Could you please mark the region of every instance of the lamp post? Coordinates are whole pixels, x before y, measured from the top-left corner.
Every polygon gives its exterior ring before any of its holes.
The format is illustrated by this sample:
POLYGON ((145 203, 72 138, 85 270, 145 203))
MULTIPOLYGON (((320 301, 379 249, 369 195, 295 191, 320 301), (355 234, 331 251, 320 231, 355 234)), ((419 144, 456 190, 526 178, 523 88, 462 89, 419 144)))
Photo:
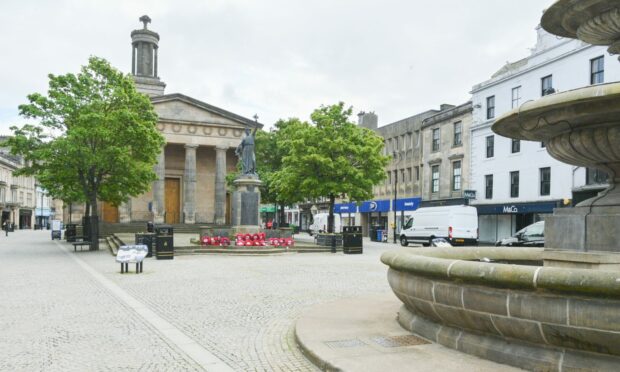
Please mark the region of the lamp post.
MULTIPOLYGON (((398 171, 397 169, 394 173, 394 200, 392 204, 393 204, 393 243, 397 243, 397 236, 396 232, 397 228, 397 216, 396 209, 397 193, 398 175, 398 171)), ((396 160, 396 158, 397 154, 395 150, 393 153, 393 159, 396 160)))
POLYGON ((43 230, 43 201, 44 195, 43 190, 44 189, 40 188, 41 192, 41 205, 40 210, 41 208, 40 215, 40 229, 43 230))

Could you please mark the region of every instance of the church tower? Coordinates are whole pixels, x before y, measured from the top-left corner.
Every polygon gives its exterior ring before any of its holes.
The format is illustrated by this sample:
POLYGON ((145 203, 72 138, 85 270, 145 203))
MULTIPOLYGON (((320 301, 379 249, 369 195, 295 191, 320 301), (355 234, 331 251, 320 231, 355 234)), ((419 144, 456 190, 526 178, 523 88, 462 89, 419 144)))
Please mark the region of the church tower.
POLYGON ((155 32, 147 28, 147 24, 151 22, 150 16, 144 15, 138 19, 143 23, 143 28, 131 32, 132 46, 132 66, 131 71, 138 91, 146 94, 150 96, 159 96, 164 94, 165 83, 161 81, 158 76, 158 47, 159 35, 155 32))

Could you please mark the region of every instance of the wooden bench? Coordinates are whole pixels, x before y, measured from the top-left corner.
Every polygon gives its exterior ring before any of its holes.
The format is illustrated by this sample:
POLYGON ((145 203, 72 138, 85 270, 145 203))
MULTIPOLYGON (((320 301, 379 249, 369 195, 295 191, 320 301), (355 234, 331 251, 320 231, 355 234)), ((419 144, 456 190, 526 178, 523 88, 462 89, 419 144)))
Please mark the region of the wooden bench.
POLYGON ((80 246, 80 250, 82 251, 82 247, 85 246, 91 247, 92 243, 88 241, 82 241, 78 242, 75 242, 71 244, 74 246, 74 252, 78 251, 76 250, 77 246, 80 246))

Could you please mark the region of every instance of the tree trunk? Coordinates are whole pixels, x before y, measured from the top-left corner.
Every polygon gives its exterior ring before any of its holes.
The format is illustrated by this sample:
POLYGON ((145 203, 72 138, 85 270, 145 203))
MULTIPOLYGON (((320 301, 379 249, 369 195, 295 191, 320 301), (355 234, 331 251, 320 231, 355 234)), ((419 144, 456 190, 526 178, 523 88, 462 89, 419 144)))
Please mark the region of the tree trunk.
POLYGON ((278 226, 281 227, 284 222, 285 224, 285 207, 284 203, 279 205, 278 226))
POLYGON ((89 223, 90 225, 90 242, 92 243, 91 248, 93 250, 99 250, 99 232, 97 204, 97 197, 95 192, 90 199, 91 199, 89 203, 92 211, 89 223))

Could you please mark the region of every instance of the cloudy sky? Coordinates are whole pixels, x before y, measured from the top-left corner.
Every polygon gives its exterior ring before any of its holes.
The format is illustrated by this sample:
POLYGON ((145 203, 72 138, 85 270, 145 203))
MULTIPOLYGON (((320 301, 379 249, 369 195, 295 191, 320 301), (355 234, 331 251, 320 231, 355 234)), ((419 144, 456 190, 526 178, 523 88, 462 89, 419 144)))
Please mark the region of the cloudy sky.
POLYGON ((26 102, 26 94, 46 91, 48 73, 60 74, 77 71, 91 55, 104 57, 122 71, 129 72, 131 61, 130 31, 142 27, 137 18, 146 13, 154 20, 149 27, 160 34, 159 75, 167 85, 166 93, 179 92, 246 117, 258 114, 261 122, 270 125, 279 118, 296 117, 307 119, 311 111, 318 106, 343 101, 355 110, 376 111, 381 126, 446 103, 459 104, 468 101, 471 86, 487 79, 504 64, 527 56, 536 39, 535 29, 543 11, 553 0, 202 0, 52 0, 1 0, 0 11, 0 133, 9 133, 9 125, 24 122, 18 116, 17 105, 26 102))

